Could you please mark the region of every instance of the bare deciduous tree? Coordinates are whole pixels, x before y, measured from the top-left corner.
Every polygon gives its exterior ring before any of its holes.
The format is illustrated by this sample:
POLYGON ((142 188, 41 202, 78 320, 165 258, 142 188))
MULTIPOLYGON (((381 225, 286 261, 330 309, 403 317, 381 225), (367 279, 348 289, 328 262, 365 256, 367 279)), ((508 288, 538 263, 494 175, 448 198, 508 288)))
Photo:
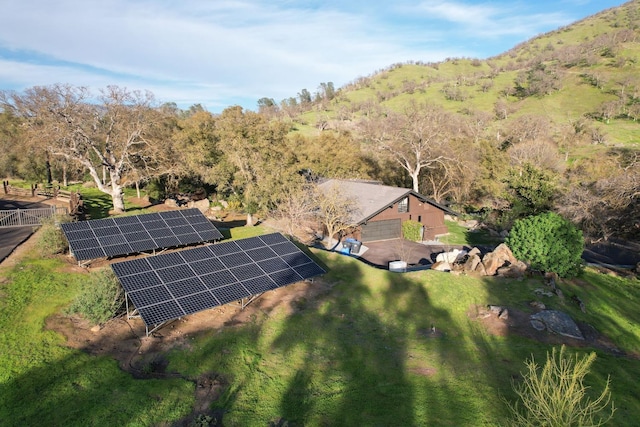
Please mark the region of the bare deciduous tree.
POLYGON ((96 101, 86 87, 75 87, 68 85, 56 85, 47 87, 34 87, 21 94, 10 92, 1 93, 0 101, 5 109, 10 109, 27 122, 30 139, 41 142, 49 154, 82 165, 90 175, 100 191, 108 194, 112 197, 114 212, 124 212, 123 185, 123 176, 129 169, 149 170, 157 166, 157 152, 153 146, 154 127, 157 123, 158 114, 153 107, 153 95, 148 92, 129 91, 115 86, 110 86, 103 90, 96 101), (108 180, 102 179, 108 174, 108 180))
POLYGON ((541 168, 558 172, 562 171, 564 166, 559 154, 558 150, 554 143, 546 139, 538 139, 530 141, 516 144, 509 147, 507 152, 513 165, 521 166, 527 163, 533 164, 541 168))
POLYGON ((316 186, 314 191, 315 205, 315 214, 323 226, 329 242, 337 235, 339 241, 341 233, 353 227, 357 226, 356 219, 359 212, 359 207, 356 200, 345 195, 341 190, 339 186, 334 183, 322 186, 316 186))
POLYGON ((305 223, 311 219, 316 208, 314 197, 314 190, 312 186, 308 185, 296 185, 292 183, 282 189, 282 199, 277 208, 273 212, 274 216, 284 222, 286 226, 287 232, 290 236, 296 235, 296 229, 304 228, 305 223))
POLYGON ((386 116, 372 120, 365 121, 363 126, 366 140, 372 141, 376 149, 386 152, 392 159, 408 173, 412 180, 414 191, 419 192, 420 175, 424 168, 434 167, 440 163, 452 160, 447 154, 449 140, 451 136, 450 127, 452 119, 448 113, 440 107, 433 105, 411 103, 402 113, 388 112, 386 116))
POLYGON ((630 238, 637 238, 640 234, 640 226, 637 220, 640 216, 640 156, 637 152, 623 150, 609 154, 609 158, 599 159, 597 164, 580 171, 577 178, 585 184, 573 186, 562 198, 557 205, 559 212, 581 226, 584 232, 593 238, 602 238, 607 239, 613 236, 622 236, 630 238))

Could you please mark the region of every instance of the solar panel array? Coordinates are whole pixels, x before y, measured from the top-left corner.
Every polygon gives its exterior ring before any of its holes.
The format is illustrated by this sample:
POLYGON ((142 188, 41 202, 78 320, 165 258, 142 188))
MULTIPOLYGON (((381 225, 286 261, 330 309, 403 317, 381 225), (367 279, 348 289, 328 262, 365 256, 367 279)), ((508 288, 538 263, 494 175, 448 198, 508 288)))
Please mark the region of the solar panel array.
POLYGON ((211 245, 117 263, 110 265, 147 326, 157 325, 163 322, 242 299, 325 273, 325 271, 295 245, 278 232, 267 235, 211 245))
POLYGON ((208 219, 197 208, 189 209, 93 220, 68 223, 62 224, 62 229, 69 243, 71 252, 78 261, 136 253, 163 248, 173 247, 221 239, 222 235, 208 219))

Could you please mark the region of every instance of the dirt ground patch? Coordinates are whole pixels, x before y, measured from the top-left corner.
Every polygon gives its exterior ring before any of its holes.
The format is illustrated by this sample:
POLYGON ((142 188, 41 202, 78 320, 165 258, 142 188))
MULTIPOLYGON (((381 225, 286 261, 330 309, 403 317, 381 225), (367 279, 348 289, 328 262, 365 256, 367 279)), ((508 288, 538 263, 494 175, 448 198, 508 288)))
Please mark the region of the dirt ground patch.
MULTIPOLYGON (((191 339, 212 331, 242 326, 277 310, 291 313, 328 290, 330 286, 319 278, 312 281, 300 282, 265 293, 243 309, 237 305, 229 304, 187 316, 167 324, 147 337, 144 322, 140 318, 129 319, 122 317, 110 321, 100 327, 92 326, 83 318, 55 315, 48 318, 46 324, 47 329, 53 330, 66 337, 66 346, 94 355, 102 355, 111 357, 117 361, 120 368, 136 378, 158 378, 183 377, 179 374, 167 371, 168 362, 165 357, 168 351, 175 348, 189 348, 191 339)), ((180 426, 189 426, 197 416, 208 416, 215 419, 221 420, 223 414, 210 411, 211 404, 216 401, 228 386, 223 376, 213 373, 206 373, 195 379, 189 378, 195 385, 195 401, 193 412, 175 425, 180 426)))
POLYGON ((263 316, 268 315, 276 309, 294 313, 301 301, 309 301, 328 290, 329 286, 319 278, 312 281, 300 282, 265 293, 243 309, 239 305, 229 304, 190 315, 166 324, 148 336, 143 321, 139 318, 127 319, 126 316, 114 319, 99 327, 93 326, 82 318, 57 315, 50 317, 47 321, 46 327, 60 333, 67 338, 66 346, 87 352, 92 355, 107 355, 117 360, 121 368, 137 377, 162 377, 170 374, 162 369, 161 356, 171 349, 178 347, 188 348, 190 339, 207 332, 243 325, 263 316))
POLYGON ((467 312, 468 317, 481 323, 490 334, 497 336, 501 336, 516 335, 547 344, 554 345, 565 345, 573 347, 586 347, 597 348, 615 355, 638 358, 640 355, 632 355, 626 354, 616 347, 614 343, 608 338, 600 333, 592 326, 583 322, 576 322, 577 325, 585 339, 583 340, 568 337, 550 332, 546 330, 539 331, 532 326, 530 322, 530 315, 534 313, 529 313, 513 308, 505 307, 508 311, 508 318, 501 318, 494 313, 488 313, 486 307, 472 306, 467 312))

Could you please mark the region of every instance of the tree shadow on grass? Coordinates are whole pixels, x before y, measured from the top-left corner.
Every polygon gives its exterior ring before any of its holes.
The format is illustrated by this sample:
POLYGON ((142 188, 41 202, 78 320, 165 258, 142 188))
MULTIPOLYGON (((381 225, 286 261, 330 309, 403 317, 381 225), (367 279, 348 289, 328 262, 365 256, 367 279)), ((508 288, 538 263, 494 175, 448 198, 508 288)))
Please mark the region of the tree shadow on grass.
POLYGON ((109 216, 109 211, 113 209, 113 205, 111 197, 109 195, 102 193, 94 193, 93 191, 90 197, 83 197, 84 205, 87 210, 87 219, 98 219, 105 218, 109 216))
POLYGON ((110 425, 156 425, 170 419, 175 420, 188 413, 193 402, 193 384, 182 379, 154 380, 135 380, 127 373, 120 371, 115 362, 106 357, 92 357, 85 354, 71 352, 68 356, 38 367, 32 368, 23 374, 0 385, 0 412, 5 426, 49 425, 53 426, 110 425))
MULTIPOLYGON (((281 418, 294 425, 459 425, 460 410, 466 407, 465 391, 457 390, 453 381, 447 381, 442 369, 447 371, 456 342, 448 342, 461 334, 447 311, 433 303, 427 291, 405 275, 373 270, 345 257, 333 256, 330 262, 333 269, 324 280, 334 280, 338 283, 327 297, 288 318, 272 345, 274 350, 283 352, 296 368, 280 401, 281 418), (371 279, 361 280, 364 275, 372 275, 381 280, 372 286, 371 279), (443 325, 443 330, 431 331, 434 323, 443 325)), ((238 425, 248 420, 237 417, 238 425)))

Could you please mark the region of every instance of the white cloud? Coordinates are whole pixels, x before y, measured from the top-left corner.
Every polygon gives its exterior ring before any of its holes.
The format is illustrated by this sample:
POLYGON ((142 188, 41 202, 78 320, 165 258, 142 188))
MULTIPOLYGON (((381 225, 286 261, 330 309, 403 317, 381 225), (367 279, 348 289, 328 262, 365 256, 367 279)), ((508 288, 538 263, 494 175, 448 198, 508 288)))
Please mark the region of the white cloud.
POLYGON ((469 41, 514 36, 524 37, 537 34, 544 25, 559 26, 567 23, 561 15, 551 13, 532 16, 517 12, 516 4, 495 1, 485 4, 439 1, 425 1, 417 5, 408 3, 319 1, 191 0, 176 2, 149 0, 6 0, 0 18, 0 59, 12 62, 0 74, 2 81, 15 87, 62 82, 78 85, 115 84, 152 90, 158 97, 182 104, 194 100, 217 110, 227 99, 238 100, 253 109, 258 98, 266 96, 279 100, 296 94, 302 87, 314 92, 320 82, 332 81, 338 86, 392 64, 409 60, 435 61, 454 56, 485 56, 487 46, 478 44, 471 51, 469 41))

